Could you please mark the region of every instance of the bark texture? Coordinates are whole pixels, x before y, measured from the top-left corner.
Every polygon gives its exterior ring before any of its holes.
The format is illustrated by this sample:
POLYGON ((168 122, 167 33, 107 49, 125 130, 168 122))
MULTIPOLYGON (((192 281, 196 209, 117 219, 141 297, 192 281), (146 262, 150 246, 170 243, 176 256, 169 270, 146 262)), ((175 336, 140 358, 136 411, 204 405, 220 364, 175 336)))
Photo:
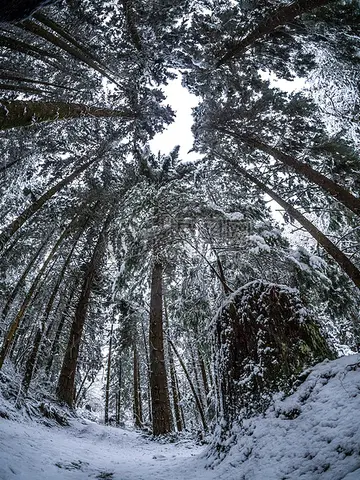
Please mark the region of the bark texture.
POLYGON ((166 371, 164 353, 163 324, 163 305, 162 274, 163 268, 161 263, 158 262, 154 264, 152 271, 151 288, 150 317, 149 338, 150 362, 150 381, 152 405, 152 415, 153 435, 159 435, 169 433, 172 429, 171 414, 166 371))
POLYGON ((4 130, 14 128, 28 126, 43 122, 47 122, 78 118, 83 117, 112 118, 119 117, 127 119, 134 118, 134 114, 130 112, 94 107, 82 104, 61 102, 30 101, 16 100, 0 100, 0 130, 4 130))
POLYGON ((140 380, 139 358, 136 343, 134 343, 133 354, 133 403, 134 423, 136 427, 141 428, 143 424, 142 411, 141 389, 140 380))

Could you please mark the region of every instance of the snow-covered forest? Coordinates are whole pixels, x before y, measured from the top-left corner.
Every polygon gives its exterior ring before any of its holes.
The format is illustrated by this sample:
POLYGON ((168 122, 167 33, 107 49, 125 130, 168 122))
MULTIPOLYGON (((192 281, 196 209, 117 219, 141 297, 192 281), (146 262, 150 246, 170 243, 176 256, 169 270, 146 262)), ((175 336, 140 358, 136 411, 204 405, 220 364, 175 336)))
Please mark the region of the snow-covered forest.
POLYGON ((74 479, 153 480, 360 480, 360 471, 360 143, 360 0, 0 0, 0 480, 74 479), (197 100, 190 116, 179 124, 173 106, 189 96, 197 100), (165 132, 170 132, 171 149, 161 145, 165 132))

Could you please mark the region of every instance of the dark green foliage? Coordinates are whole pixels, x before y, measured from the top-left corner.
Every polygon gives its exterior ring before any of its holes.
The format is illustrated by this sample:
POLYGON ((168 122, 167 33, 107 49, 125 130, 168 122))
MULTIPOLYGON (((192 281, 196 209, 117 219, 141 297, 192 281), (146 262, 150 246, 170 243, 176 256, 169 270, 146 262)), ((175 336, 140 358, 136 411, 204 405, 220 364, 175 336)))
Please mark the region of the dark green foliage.
POLYGON ((319 327, 302 303, 296 290, 283 286, 255 280, 236 291, 226 302, 219 313, 214 324, 215 347, 221 398, 220 420, 224 420, 228 426, 234 421, 266 410, 274 393, 280 391, 288 393, 296 377, 307 367, 328 358, 334 358, 334 354, 322 336, 319 327))

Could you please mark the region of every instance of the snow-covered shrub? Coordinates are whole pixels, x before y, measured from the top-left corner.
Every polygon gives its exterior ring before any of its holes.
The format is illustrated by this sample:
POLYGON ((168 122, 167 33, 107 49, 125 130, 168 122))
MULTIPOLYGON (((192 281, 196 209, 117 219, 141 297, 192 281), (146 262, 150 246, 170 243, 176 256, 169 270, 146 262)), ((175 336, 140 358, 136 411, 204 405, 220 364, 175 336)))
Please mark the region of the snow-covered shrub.
POLYGON ((335 357, 322 336, 316 322, 311 317, 301 301, 297 290, 281 285, 260 281, 255 281, 245 285, 230 296, 220 309, 213 322, 219 406, 218 407, 218 423, 220 430, 220 438, 226 442, 233 422, 265 411, 269 405, 273 394, 280 391, 289 392, 297 376, 307 367, 325 359, 335 357))

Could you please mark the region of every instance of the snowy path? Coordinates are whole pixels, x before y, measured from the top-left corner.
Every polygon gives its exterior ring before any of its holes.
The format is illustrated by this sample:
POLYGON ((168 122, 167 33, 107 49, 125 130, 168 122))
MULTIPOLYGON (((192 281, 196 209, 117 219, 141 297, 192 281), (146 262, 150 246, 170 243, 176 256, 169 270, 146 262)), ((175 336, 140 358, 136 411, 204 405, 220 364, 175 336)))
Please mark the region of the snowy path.
MULTIPOLYGON (((206 461, 201 455, 205 448, 184 440, 176 444, 162 444, 151 441, 135 432, 104 426, 85 420, 73 420, 72 426, 47 428, 43 424, 16 419, 6 420, 0 419, 0 480, 75 480, 90 479, 135 480, 345 480, 360 480, 360 354, 318 364, 310 371, 306 379, 293 394, 283 399, 278 397, 265 415, 243 420, 242 429, 224 461, 213 470, 206 470, 204 466, 206 461)), ((4 403, 3 409, 15 417, 16 410, 9 404, 4 403)))
POLYGON ((161 444, 147 440, 137 433, 111 427, 106 427, 87 421, 73 422, 71 427, 60 428, 56 427, 50 428, 38 424, 18 423, 13 421, 0 419, 0 480, 77 480, 84 479, 141 480, 211 480, 219 477, 214 472, 204 469, 204 460, 198 457, 204 448, 188 444, 161 444))

